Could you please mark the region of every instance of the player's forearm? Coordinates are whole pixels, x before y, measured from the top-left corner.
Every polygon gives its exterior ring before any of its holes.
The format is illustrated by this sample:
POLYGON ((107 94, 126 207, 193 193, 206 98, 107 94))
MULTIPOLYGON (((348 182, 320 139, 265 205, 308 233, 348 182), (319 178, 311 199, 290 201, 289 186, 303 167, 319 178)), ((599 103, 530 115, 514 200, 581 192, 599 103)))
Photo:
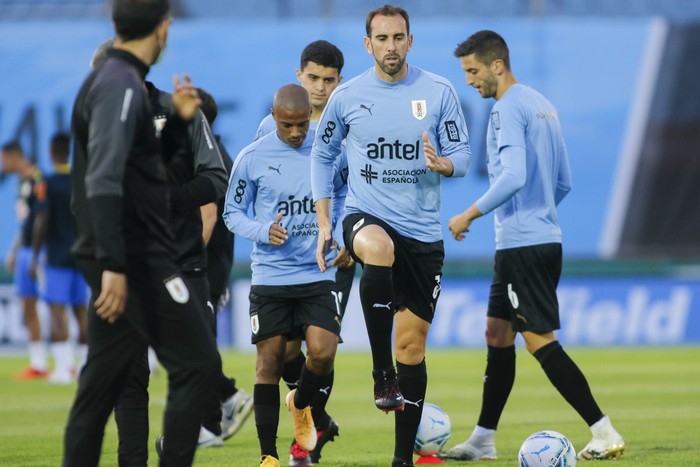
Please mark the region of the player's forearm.
POLYGON ((95 196, 88 198, 88 207, 91 217, 92 225, 96 241, 96 256, 106 270, 121 273, 126 271, 126 257, 122 221, 123 204, 121 196, 95 196))
POLYGON ((319 228, 329 226, 331 226, 330 212, 330 208, 331 202, 330 198, 321 198, 315 201, 316 214, 319 228))
POLYGON ((217 192, 215 181, 204 173, 196 176, 187 183, 173 186, 170 191, 172 204, 183 212, 217 201, 220 196, 217 192))
POLYGON ((247 239, 251 241, 265 244, 269 242, 269 229, 272 222, 263 223, 255 220, 248 217, 246 211, 232 208, 227 205, 224 209, 223 218, 228 229, 236 235, 247 239))
POLYGON ((333 159, 324 153, 318 152, 312 152, 311 157, 311 174, 312 196, 316 199, 330 198, 335 190, 334 183, 334 172, 333 159))
POLYGON ((217 218, 217 207, 216 203, 208 203, 200 208, 201 215, 202 221, 202 237, 205 244, 208 244, 212 234, 217 218))
POLYGON ((472 157, 470 148, 467 144, 466 148, 449 155, 444 158, 451 164, 451 170, 449 174, 443 174, 444 176, 455 177, 462 177, 466 175, 470 166, 472 157))

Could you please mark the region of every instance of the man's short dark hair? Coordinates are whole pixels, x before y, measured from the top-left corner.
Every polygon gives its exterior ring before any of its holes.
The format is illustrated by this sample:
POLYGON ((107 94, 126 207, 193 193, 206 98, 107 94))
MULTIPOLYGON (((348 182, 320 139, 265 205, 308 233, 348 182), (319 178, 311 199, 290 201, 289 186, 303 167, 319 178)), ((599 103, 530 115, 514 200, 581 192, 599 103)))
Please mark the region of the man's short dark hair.
POLYGON ((489 30, 483 30, 475 33, 458 45, 453 54, 459 58, 469 55, 474 54, 476 59, 485 64, 489 64, 498 59, 502 60, 506 69, 510 71, 509 51, 508 47, 504 39, 496 32, 489 30))
POLYGON ((385 5, 381 7, 372 11, 367 15, 366 22, 366 31, 367 37, 371 37, 371 23, 374 17, 378 15, 385 16, 394 16, 399 15, 403 17, 405 21, 407 34, 411 33, 410 32, 410 27, 409 16, 406 10, 398 6, 389 5, 385 5))
POLYGON ((69 157, 70 149, 70 137, 67 133, 59 132, 54 135, 51 139, 50 146, 51 156, 59 159, 67 161, 69 157))
POLYGON ((170 13, 170 9, 169 0, 114 0, 112 11, 112 18, 114 22, 117 35, 124 40, 132 40, 141 38, 146 36, 153 32, 157 25, 167 18, 170 13))
POLYGON ((218 114, 218 106, 213 96, 203 89, 201 88, 197 88, 197 92, 201 101, 200 108, 210 126, 213 124, 218 114))
POLYGON ((335 68, 338 70, 338 74, 340 74, 344 65, 344 58, 342 53, 336 46, 329 42, 324 40, 317 40, 307 45, 302 52, 301 57, 300 69, 303 70, 308 63, 309 62, 313 62, 321 66, 335 68))
POLYGON ((2 146, 1 150, 4 152, 15 152, 20 154, 23 155, 23 151, 19 141, 15 140, 10 140, 12 141, 7 142, 2 146))

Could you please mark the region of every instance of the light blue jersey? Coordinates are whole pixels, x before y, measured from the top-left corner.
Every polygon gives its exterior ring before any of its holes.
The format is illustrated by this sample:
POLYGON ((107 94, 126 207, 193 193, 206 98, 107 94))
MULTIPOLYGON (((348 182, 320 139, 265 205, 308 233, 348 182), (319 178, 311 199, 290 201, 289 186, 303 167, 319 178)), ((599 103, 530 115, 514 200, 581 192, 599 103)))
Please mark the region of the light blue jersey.
MULTIPOLYGON (((254 141, 258 140, 263 136, 273 132, 277 130, 277 126, 272 114, 268 114, 260 123, 257 129, 255 134, 254 141)), ((318 122, 310 122, 310 129, 316 129, 318 122)))
POLYGON ((556 108, 541 94, 526 85, 516 84, 511 86, 492 108, 487 134, 488 168, 491 188, 476 204, 481 212, 495 208, 496 249, 504 249, 548 243, 560 243, 562 238, 556 206, 571 189, 571 173, 566 149, 556 108), (499 181, 506 172, 524 172, 523 186, 505 199, 498 199, 499 181), (520 154, 526 160, 511 160, 502 157, 509 148, 519 148, 520 154), (521 165, 525 170, 512 169, 521 165), (498 207, 492 206, 494 199, 498 207))
MULTIPOLYGON (((276 131, 264 136, 243 149, 235 160, 226 196, 223 218, 228 228, 236 234, 255 242, 251 253, 252 285, 296 285, 334 279, 335 268, 331 268, 331 274, 321 273, 315 259, 318 230, 309 174, 310 166, 309 158, 314 134, 310 129, 301 148, 295 149, 280 140, 276 131), (269 230, 279 211, 283 216, 280 225, 287 229, 288 240, 282 246, 274 246, 269 243, 269 230), (251 204, 253 219, 247 216, 251 204)), ((329 264, 338 252, 334 251, 328 254, 327 260, 329 264)), ((334 191, 334 195, 343 188, 340 184, 334 191)))
MULTIPOLYGON (((342 220, 344 216, 344 204, 347 194, 347 189, 348 167, 345 146, 343 142, 341 153, 334 163, 333 174, 333 181, 334 191, 331 202, 334 214, 332 217, 333 239, 337 242, 339 248, 344 246, 344 242, 342 232, 342 220)), ((268 114, 260 123, 256 132, 255 139, 256 140, 265 135, 277 131, 277 125, 272 114, 268 114)), ((318 121, 311 121, 309 125, 309 131, 316 131, 318 126, 318 121)), ((307 135, 307 139, 312 138, 312 136, 307 135)))
POLYGON ((422 133, 426 130, 438 154, 450 158, 454 168, 453 176, 457 177, 466 175, 471 159, 467 129, 456 92, 447 79, 409 65, 405 79, 395 83, 386 82, 378 78, 373 68, 335 89, 321 116, 312 152, 312 179, 314 199, 329 198, 332 192, 333 162, 340 152, 343 139, 347 144, 348 176, 348 194, 346 200, 346 214, 361 212, 370 214, 385 221, 404 236, 424 242, 434 242, 442 239, 439 213, 440 205, 440 175, 430 171, 426 166, 423 151, 422 133))

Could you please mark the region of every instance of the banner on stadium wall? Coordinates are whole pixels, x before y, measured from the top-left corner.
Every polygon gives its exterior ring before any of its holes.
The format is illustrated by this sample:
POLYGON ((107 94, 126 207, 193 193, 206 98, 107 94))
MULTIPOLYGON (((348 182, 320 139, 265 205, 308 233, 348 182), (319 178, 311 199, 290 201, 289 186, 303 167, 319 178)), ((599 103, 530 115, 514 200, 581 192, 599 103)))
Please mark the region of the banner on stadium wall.
MULTIPOLYGON (((654 346, 700 344, 700 280, 687 280, 671 278, 601 278, 562 279, 558 291, 562 328, 557 335, 562 344, 572 346, 654 346)), ((484 345, 485 315, 491 279, 465 279, 443 278, 435 319, 429 332, 429 347, 478 347, 484 345)), ((242 350, 255 350, 250 343, 251 331, 248 314, 248 293, 251 283, 246 280, 235 280, 232 286, 233 328, 231 334, 234 346, 242 350)), ((343 322, 342 332, 343 348, 363 350, 369 348, 360 304, 356 278, 343 322)))
MULTIPOLYGON (((563 344, 571 346, 641 346, 700 345, 700 280, 669 278, 621 278, 601 277, 566 279, 561 281, 558 292, 562 328, 557 334, 563 344)), ((490 285, 490 279, 467 279, 443 278, 441 293, 435 318, 429 336, 429 347, 478 347, 484 344, 485 313, 490 285)), ((231 285, 232 299, 219 314, 219 344, 253 352, 248 311, 249 280, 234 280, 231 285)), ((0 344, 26 344, 27 334, 23 324, 21 306, 11 284, 0 284, 0 344)), ((358 292, 358 282, 356 278, 343 322, 342 335, 344 349, 361 350, 369 349, 358 292)), ((40 301, 38 307, 44 337, 48 342, 50 318, 45 304, 40 301)), ((77 327, 70 311, 70 336, 77 337, 77 327)))

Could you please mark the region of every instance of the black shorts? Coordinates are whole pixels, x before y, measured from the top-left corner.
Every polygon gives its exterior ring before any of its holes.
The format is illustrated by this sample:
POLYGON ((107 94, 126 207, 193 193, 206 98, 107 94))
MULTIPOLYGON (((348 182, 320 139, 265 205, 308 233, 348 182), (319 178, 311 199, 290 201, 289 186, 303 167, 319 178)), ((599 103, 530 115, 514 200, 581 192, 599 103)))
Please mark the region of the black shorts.
POLYGON ((495 256, 495 271, 490 291, 487 316, 510 321, 515 332, 530 331, 540 333, 550 332, 560 328, 558 301, 556 291, 560 277, 562 264, 562 248, 560 243, 552 243, 524 247, 498 250, 495 256))
POLYGON ((431 323, 433 319, 435 308, 440 292, 440 286, 444 256, 444 246, 442 240, 430 243, 423 242, 401 235, 384 221, 369 214, 354 213, 345 217, 343 221, 343 232, 345 244, 355 261, 362 264, 354 252, 353 243, 354 237, 360 230, 368 225, 377 225, 383 228, 394 243, 394 255, 395 259, 392 269, 394 288, 394 299, 397 310, 405 307, 424 320, 431 323))
POLYGON ((289 340, 297 339, 304 336, 306 328, 311 325, 323 328, 339 336, 341 323, 339 298, 334 281, 321 281, 313 283, 283 286, 252 285, 249 293, 250 309, 250 317, 252 336, 251 340, 253 344, 271 337, 282 335, 289 340))

